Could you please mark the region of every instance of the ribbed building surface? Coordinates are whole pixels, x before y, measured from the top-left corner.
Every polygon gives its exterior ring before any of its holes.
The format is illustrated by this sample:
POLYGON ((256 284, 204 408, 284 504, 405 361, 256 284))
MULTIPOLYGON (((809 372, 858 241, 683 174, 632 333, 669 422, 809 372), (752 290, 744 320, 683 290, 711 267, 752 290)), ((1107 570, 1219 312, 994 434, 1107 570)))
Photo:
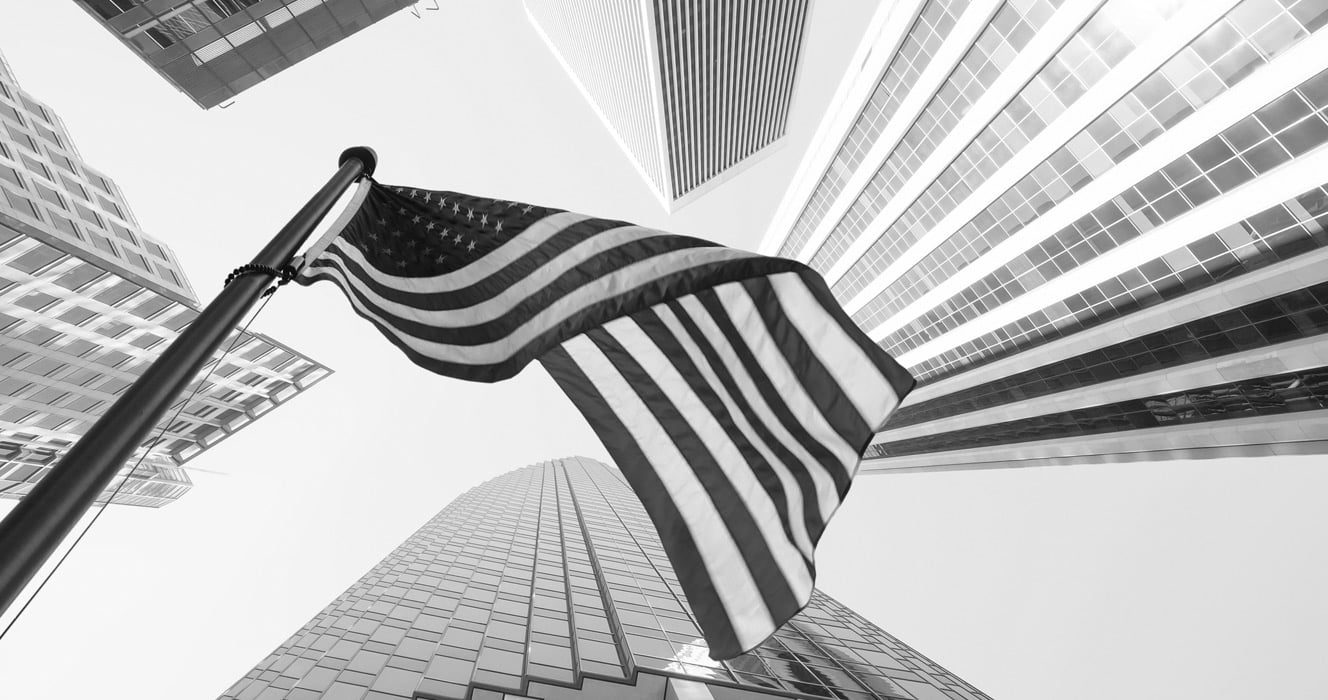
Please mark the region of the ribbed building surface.
MULTIPOLYGON (((173 253, 163 243, 143 233, 114 181, 83 163, 62 123, 51 109, 21 89, 0 56, 0 497, 21 498, 198 313, 199 304, 173 253)), ((192 457, 330 374, 326 367, 262 334, 244 334, 222 366, 200 387, 178 417, 147 451, 141 466, 131 474, 127 468, 109 488, 118 503, 148 506, 166 505, 187 492, 191 484, 182 466, 192 457)))
POLYGON ((525 6, 534 26, 658 198, 669 209, 681 206, 731 175, 785 135, 808 8, 808 0, 745 0, 723 3, 703 0, 527 0, 525 6))
POLYGON ((242 91, 403 8, 414 4, 419 0, 77 0, 93 18, 117 36, 156 71, 201 106, 207 109, 227 101, 242 91))
POLYGON ((825 274, 839 300, 870 335, 920 377, 921 384, 866 453, 869 471, 1328 452, 1328 250, 1328 0, 906 0, 881 7, 853 65, 771 225, 763 250, 803 259, 825 274))
POLYGON ((827 596, 815 592, 811 605, 754 652, 724 663, 711 660, 653 527, 619 471, 594 460, 574 457, 549 461, 492 479, 459 497, 221 696, 225 700, 392 700, 396 699, 545 700, 756 700, 767 698, 978 700, 988 697, 827 596))

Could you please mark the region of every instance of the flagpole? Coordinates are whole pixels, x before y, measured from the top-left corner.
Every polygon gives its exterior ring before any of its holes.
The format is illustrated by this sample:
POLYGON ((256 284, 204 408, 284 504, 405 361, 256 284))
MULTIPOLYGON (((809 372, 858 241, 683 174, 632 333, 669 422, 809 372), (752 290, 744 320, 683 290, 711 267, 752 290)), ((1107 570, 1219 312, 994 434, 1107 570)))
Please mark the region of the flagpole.
MULTIPOLYGON (((272 273, 246 274, 232 280, 125 393, 108 410, 14 509, 0 523, 0 616, 5 612, 48 558, 107 487, 171 405, 207 363, 272 281, 272 273)), ((251 265, 268 271, 285 267, 347 188, 362 176, 373 174, 377 157, 370 147, 353 147, 341 153, 338 170, 253 259, 251 265)))

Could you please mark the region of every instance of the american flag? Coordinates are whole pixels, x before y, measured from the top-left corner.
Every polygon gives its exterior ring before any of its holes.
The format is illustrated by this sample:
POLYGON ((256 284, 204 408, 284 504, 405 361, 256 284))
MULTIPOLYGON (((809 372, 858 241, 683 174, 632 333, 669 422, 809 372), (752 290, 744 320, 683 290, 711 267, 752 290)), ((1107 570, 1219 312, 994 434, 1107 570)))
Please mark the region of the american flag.
POLYGON ((847 491, 868 441, 913 385, 913 379, 863 334, 841 310, 820 276, 799 262, 730 249, 702 240, 544 207, 449 192, 387 186, 365 180, 342 218, 308 254, 298 282, 333 281, 354 307, 417 364, 445 376, 478 381, 501 381, 538 358, 593 427, 650 514, 714 659, 729 659, 757 646, 807 604, 814 585, 814 547, 847 491))

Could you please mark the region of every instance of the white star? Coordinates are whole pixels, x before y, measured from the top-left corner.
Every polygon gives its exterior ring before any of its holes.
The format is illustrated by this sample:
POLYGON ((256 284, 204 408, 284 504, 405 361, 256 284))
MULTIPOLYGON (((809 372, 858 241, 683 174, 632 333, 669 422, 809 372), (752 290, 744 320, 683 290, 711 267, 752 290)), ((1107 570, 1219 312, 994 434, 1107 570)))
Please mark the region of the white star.
POLYGON ((463 238, 462 234, 457 234, 453 240, 454 244, 460 244, 463 238))
POLYGON ((442 263, 446 260, 446 256, 442 255, 440 255, 434 260, 438 263, 442 263))
POLYGON ((401 261, 397 261, 397 267, 402 268, 406 267, 407 263, 403 260, 401 261))
POLYGON ((474 240, 471 240, 468 245, 467 248, 468 251, 472 251, 475 249, 476 245, 474 240))
POLYGON ((455 214, 459 213, 459 205, 455 203, 453 203, 452 209, 452 213, 455 214))
POLYGON ((426 226, 426 230, 428 231, 432 231, 436 226, 435 222, 430 221, 426 226))
POLYGON ((381 226, 385 226, 387 222, 384 218, 380 218, 377 220, 377 224, 381 226))
POLYGON ((423 201, 427 203, 431 201, 432 193, 426 191, 423 201))
POLYGON ((501 232, 503 229, 503 222, 500 220, 496 222, 495 227, 495 232, 501 232))
POLYGON ((412 199, 416 196, 418 192, 416 189, 411 189, 409 195, 412 199))
POLYGON ((403 192, 403 188, 401 187, 395 187, 393 188, 396 193, 401 193, 403 192))
POLYGON ((469 221, 473 220, 474 216, 474 212, 473 209, 469 208, 467 210, 467 220, 469 221))
POLYGON ((486 226, 488 222, 488 218, 487 214, 483 214, 481 217, 481 222, 480 220, 481 226, 482 228, 486 226))
POLYGON ((407 211, 404 207, 400 207, 402 208, 399 208, 399 214, 404 215, 408 212, 407 211))
POLYGON ((371 240, 378 240, 378 236, 375 232, 370 232, 367 237, 371 240))
POLYGON ((528 214, 529 214, 533 207, 531 205, 527 205, 523 207, 523 213, 528 214))
POLYGON ((422 220, 422 216, 417 215, 412 218, 412 223, 418 224, 422 220))
POLYGON ((516 202, 512 201, 514 202, 508 202, 506 206, 506 208, 511 208, 515 206, 516 206, 516 202))
POLYGON ((450 235, 450 228, 444 227, 442 231, 441 235, 444 240, 450 235))
POLYGON ((393 230, 390 234, 394 237, 399 237, 402 235, 401 231, 397 230, 393 230))

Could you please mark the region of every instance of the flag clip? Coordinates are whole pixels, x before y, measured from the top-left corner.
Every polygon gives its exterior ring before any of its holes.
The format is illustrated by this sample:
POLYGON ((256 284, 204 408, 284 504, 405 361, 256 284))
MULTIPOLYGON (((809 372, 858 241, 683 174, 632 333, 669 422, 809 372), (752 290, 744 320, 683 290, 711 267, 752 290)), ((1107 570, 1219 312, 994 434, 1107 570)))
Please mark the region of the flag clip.
POLYGON ((276 284, 265 291, 262 296, 266 297, 274 293, 278 287, 286 285, 293 280, 297 272, 296 268, 288 264, 279 269, 269 266, 257 264, 245 264, 236 268, 228 275, 223 283, 223 287, 227 286, 240 277, 253 274, 265 274, 277 278, 276 284))

